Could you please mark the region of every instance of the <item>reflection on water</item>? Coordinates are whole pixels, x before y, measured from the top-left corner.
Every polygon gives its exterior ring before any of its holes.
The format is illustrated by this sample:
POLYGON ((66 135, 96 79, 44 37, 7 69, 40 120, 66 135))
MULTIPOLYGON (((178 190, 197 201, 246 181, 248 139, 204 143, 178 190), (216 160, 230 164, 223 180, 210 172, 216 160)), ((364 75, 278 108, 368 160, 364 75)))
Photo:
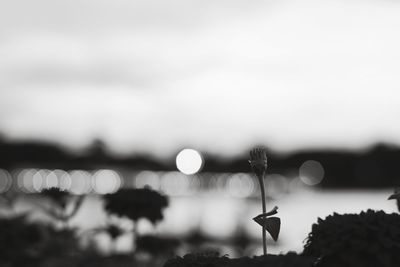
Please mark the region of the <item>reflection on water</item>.
MULTIPOLYGON (((195 232, 199 232, 209 239, 210 248, 217 247, 222 248, 221 253, 227 253, 234 257, 240 254, 262 254, 261 232, 260 227, 252 221, 253 217, 259 214, 261 208, 259 202, 251 199, 245 199, 220 196, 214 193, 204 193, 190 197, 171 197, 170 205, 165 211, 165 220, 155 228, 149 223, 143 220, 139 222, 139 233, 155 232, 165 235, 172 235, 184 238, 195 232), (231 242, 244 233, 248 238, 247 247, 240 251, 232 249, 231 242)), ((351 213, 369 209, 382 209, 387 212, 396 212, 394 203, 386 200, 392 190, 372 191, 332 191, 310 190, 300 190, 286 196, 278 201, 269 201, 268 206, 278 205, 282 224, 281 235, 278 243, 270 242, 269 251, 273 253, 292 251, 302 251, 303 242, 311 229, 311 225, 316 222, 318 217, 324 217, 334 212, 343 213, 351 213)), ((71 223, 89 229, 104 224, 106 216, 102 209, 102 203, 99 197, 91 194, 86 200, 81 210, 71 223)), ((122 237, 116 245, 121 250, 129 250, 131 246, 129 237, 122 237)), ((20 205, 19 210, 30 208, 27 203, 20 205)), ((107 242, 104 236, 102 241, 107 242)))
MULTIPOLYGON (((162 235, 176 236, 188 242, 196 237, 202 239, 207 246, 212 248, 219 247, 221 253, 233 256, 257 254, 262 254, 261 228, 251 219, 261 213, 258 184, 251 175, 243 173, 235 174, 202 174, 202 176, 186 176, 177 172, 161 173, 146 171, 128 175, 110 170, 86 171, 36 170, 26 169, 16 173, 18 184, 24 187, 26 192, 34 191, 49 185, 69 188, 74 193, 92 192, 86 199, 81 209, 71 223, 87 229, 105 224, 106 216, 103 210, 100 193, 114 192, 120 186, 142 187, 148 185, 169 195, 171 204, 165 211, 165 219, 154 228, 151 224, 144 220, 139 221, 138 229, 139 233, 157 232, 162 235)), ((267 209, 279 205, 279 215, 282 221, 281 235, 277 243, 270 241, 269 252, 274 253, 302 250, 304 241, 318 217, 324 217, 334 212, 343 213, 351 213, 369 209, 382 209, 387 212, 396 212, 395 203, 386 200, 393 190, 347 191, 340 190, 332 191, 322 190, 305 185, 300 178, 291 179, 275 174, 269 176, 267 185, 268 191, 267 209)), ((29 210, 34 217, 42 216, 29 201, 24 200, 17 203, 17 211, 29 210)), ((117 245, 118 250, 129 250, 132 246, 128 235, 119 239, 117 245)), ((103 247, 107 250, 107 238, 99 236, 103 247)), ((180 253, 197 248, 187 245, 180 253)))

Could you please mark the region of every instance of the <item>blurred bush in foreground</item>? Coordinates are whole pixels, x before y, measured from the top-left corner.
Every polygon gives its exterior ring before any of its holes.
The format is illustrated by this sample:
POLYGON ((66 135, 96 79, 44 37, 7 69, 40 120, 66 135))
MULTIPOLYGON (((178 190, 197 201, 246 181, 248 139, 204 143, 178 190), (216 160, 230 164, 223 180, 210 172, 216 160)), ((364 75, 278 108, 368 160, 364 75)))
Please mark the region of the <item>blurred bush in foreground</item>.
POLYGON ((246 257, 231 259, 226 256, 220 256, 217 254, 188 254, 183 257, 178 257, 171 259, 165 263, 164 267, 261 267, 265 266, 278 267, 309 267, 313 266, 314 259, 291 252, 284 255, 270 255, 254 257, 246 257))
POLYGON ((317 266, 330 267, 342 266, 361 267, 395 267, 400 265, 400 214, 387 214, 382 211, 375 211, 369 210, 358 214, 348 214, 340 215, 335 213, 323 220, 319 219, 317 224, 313 225, 304 250, 304 255, 317 257, 319 260, 317 266))
MULTIPOLYGON (((33 219, 31 212, 21 213, 11 205, 19 198, 27 198, 25 194, 17 194, 3 207, 8 211, 0 216, 0 266, 11 267, 87 267, 94 266, 98 267, 139 266, 161 266, 180 244, 176 239, 167 239, 155 236, 148 236, 138 239, 138 233, 133 231, 137 249, 120 255, 117 251, 110 251, 111 255, 104 255, 103 251, 99 250, 94 237, 98 232, 106 232, 113 240, 126 233, 117 222, 106 221, 106 225, 92 229, 81 229, 70 226, 69 221, 76 215, 84 200, 84 195, 73 195, 58 188, 47 188, 37 195, 32 195, 28 200, 52 220, 33 219), (135 253, 138 249, 150 255, 144 258, 140 258, 135 253), (84 246, 83 238, 89 238, 89 242, 84 246)), ((133 221, 135 226, 138 219, 143 218, 147 219, 154 224, 163 219, 163 209, 168 206, 168 198, 161 194, 148 188, 143 189, 123 189, 115 193, 103 196, 105 205, 105 211, 111 216, 125 217, 133 221)))
POLYGON ((68 229, 57 229, 50 225, 42 223, 28 222, 25 216, 19 216, 8 218, 0 218, 0 266, 29 266, 33 267, 56 266, 69 266, 68 263, 80 253, 78 241, 73 231, 68 229))
POLYGON ((135 222, 141 218, 145 218, 154 224, 159 221, 163 219, 162 210, 168 206, 168 199, 164 196, 157 192, 149 188, 137 189, 132 189, 128 188, 126 189, 122 189, 113 194, 109 194, 104 196, 105 202, 105 207, 106 211, 112 214, 122 217, 126 217, 135 222))

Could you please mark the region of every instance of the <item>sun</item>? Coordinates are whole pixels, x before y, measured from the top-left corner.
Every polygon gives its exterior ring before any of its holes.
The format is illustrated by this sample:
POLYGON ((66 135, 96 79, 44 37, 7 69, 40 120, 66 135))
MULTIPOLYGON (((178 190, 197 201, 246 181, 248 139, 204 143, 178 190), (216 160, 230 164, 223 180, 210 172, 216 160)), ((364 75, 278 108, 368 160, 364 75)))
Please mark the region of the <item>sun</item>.
POLYGON ((189 175, 197 173, 202 168, 203 164, 203 159, 200 153, 197 151, 193 149, 183 149, 183 150, 179 152, 176 158, 176 165, 178 169, 178 170, 187 175, 189 175))

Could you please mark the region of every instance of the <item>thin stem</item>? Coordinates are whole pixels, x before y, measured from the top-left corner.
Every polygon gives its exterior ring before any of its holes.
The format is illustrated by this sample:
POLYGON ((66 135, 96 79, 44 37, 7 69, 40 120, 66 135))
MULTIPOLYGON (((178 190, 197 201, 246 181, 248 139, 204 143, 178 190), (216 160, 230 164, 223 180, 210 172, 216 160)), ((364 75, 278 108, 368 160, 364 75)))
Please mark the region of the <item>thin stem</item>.
POLYGON ((134 221, 133 227, 132 230, 133 237, 132 237, 133 253, 134 257, 136 255, 137 245, 138 234, 137 223, 139 221, 134 221))
MULTIPOLYGON (((263 175, 264 176, 263 174, 259 176, 258 177, 260 185, 262 202, 262 212, 263 214, 266 213, 266 201, 264 183, 263 175)), ((263 252, 265 256, 267 253, 266 234, 266 230, 264 224, 262 227, 263 249, 263 252)))

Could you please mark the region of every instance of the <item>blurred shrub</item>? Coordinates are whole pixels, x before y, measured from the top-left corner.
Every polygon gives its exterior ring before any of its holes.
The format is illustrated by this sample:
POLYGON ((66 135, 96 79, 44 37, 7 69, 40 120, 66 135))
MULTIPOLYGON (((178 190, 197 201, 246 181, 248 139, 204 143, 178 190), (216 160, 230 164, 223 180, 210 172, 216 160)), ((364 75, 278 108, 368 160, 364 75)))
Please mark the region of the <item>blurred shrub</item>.
POLYGON ((60 266, 69 266, 67 263, 79 253, 79 248, 78 243, 73 232, 69 230, 58 230, 51 226, 43 224, 28 222, 24 216, 9 218, 0 218, 0 266, 20 267, 31 266, 29 267, 60 266), (62 263, 62 265, 54 263, 62 263))
POLYGON ((359 266, 366 267, 391 267, 400 266, 400 214, 387 214, 382 211, 375 211, 369 210, 360 214, 350 214, 340 215, 335 213, 324 220, 318 218, 318 223, 313 225, 306 244, 303 254, 320 258, 317 266, 331 267, 336 266, 344 267, 349 266, 355 267, 359 266))
POLYGON ((229 262, 229 258, 226 256, 219 257, 218 253, 211 253, 207 254, 188 254, 182 257, 176 257, 167 261, 164 265, 164 267, 213 267, 226 266, 229 262))
POLYGON ((276 255, 270 255, 254 257, 253 258, 245 257, 236 259, 232 259, 232 263, 228 265, 231 267, 240 267, 244 266, 257 267, 271 266, 272 267, 311 267, 315 261, 315 259, 310 257, 306 257, 301 255, 299 255, 293 252, 289 252, 288 254, 276 255))
POLYGON ((83 195, 75 196, 66 191, 54 187, 52 188, 47 188, 40 192, 40 196, 44 197, 50 200, 52 205, 51 207, 48 207, 38 204, 41 209, 48 215, 54 219, 61 221, 66 222, 76 215, 82 204, 85 196, 83 195), (72 208, 68 212, 67 206, 71 204, 72 208))
POLYGON ((149 235, 139 237, 136 241, 136 246, 138 251, 148 252, 149 253, 155 255, 160 255, 164 254, 165 255, 169 255, 173 254, 180 244, 179 240, 175 238, 165 238, 149 235))
POLYGON ((283 255, 269 255, 250 258, 251 257, 245 257, 233 259, 230 259, 226 256, 219 257, 217 254, 206 255, 202 254, 189 254, 182 257, 178 257, 169 260, 165 263, 164 267, 266 267, 264 266, 273 267, 309 267, 313 266, 314 259, 306 256, 298 255, 295 253, 290 252, 290 253, 283 255))
POLYGON ((71 197, 70 193, 66 191, 62 190, 61 190, 58 188, 52 187, 54 188, 47 188, 41 191, 40 194, 45 197, 49 199, 60 208, 65 209, 71 197))
POLYGON ((105 203, 105 207, 106 211, 112 214, 122 217, 126 217, 136 222, 139 218, 145 218, 154 224, 158 221, 163 219, 162 210, 168 206, 168 201, 167 197, 149 188, 138 189, 126 188, 127 189, 122 189, 113 194, 108 194, 104 196, 105 203))
POLYGON ((102 256, 95 254, 88 254, 81 258, 79 262, 75 267, 117 267, 140 266, 144 266, 142 265, 137 263, 133 256, 132 255, 124 254, 118 255, 102 256))

